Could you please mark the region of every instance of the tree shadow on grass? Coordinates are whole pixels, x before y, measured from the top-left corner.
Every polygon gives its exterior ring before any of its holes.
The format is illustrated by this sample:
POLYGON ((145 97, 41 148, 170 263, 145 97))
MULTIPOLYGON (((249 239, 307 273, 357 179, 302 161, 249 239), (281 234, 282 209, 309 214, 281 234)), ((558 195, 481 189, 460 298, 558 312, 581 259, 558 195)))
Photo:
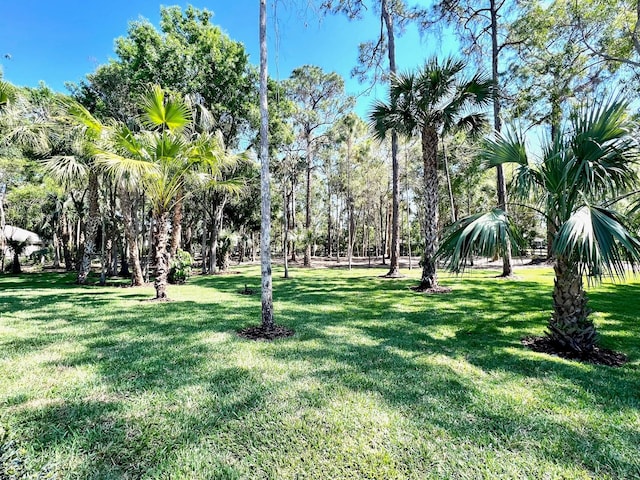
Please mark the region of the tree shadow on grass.
MULTIPOLYGON (((211 366, 211 355, 221 358, 245 347, 234 331, 259 319, 259 299, 245 299, 229 306, 228 300, 180 301, 163 304, 139 303, 137 294, 126 293, 126 302, 97 317, 95 311, 110 306, 109 296, 99 295, 64 321, 54 312, 88 297, 75 291, 38 296, 34 304, 18 303, 19 308, 35 308, 37 313, 26 321, 47 332, 45 341, 35 334, 10 347, 21 353, 37 353, 49 344, 69 340, 84 347, 53 362, 51 367, 91 368, 102 388, 97 394, 68 388, 52 402, 31 403, 31 397, 15 395, 3 403, 10 406, 33 451, 52 458, 58 450, 75 451, 85 464, 79 478, 118 476, 139 478, 165 462, 172 463, 177 451, 220 431, 240 445, 238 455, 251 455, 256 432, 250 433, 246 443, 241 441, 249 420, 274 409, 322 417, 338 398, 362 395, 375 399, 379 407, 395 411, 425 436, 446 434, 453 446, 469 449, 471 455, 484 448, 538 457, 542 466, 550 457, 568 468, 578 466, 622 478, 639 470, 633 460, 617 458, 612 442, 631 452, 640 440, 636 424, 590 429, 575 419, 531 408, 500 386, 511 381, 519 388, 531 381, 533 400, 554 411, 568 401, 576 402, 576 411, 607 412, 638 408, 638 375, 633 365, 615 370, 553 359, 527 351, 518 344, 522 335, 539 332, 547 320, 550 288, 533 282, 518 282, 517 296, 505 299, 506 283, 472 279, 456 285, 453 293, 445 297, 417 297, 407 290, 413 279, 397 281, 319 278, 309 275, 276 285, 277 319, 298 332, 294 339, 251 346, 257 367, 230 363, 211 366), (260 358, 275 360, 288 375, 271 378, 259 365, 260 358), (274 402, 286 390, 287 404, 274 402), (154 400, 158 395, 173 402, 154 400), (606 436, 614 431, 615 440, 606 436)), ((234 295, 252 275, 200 279, 197 285, 234 295)), ((278 435, 296 437, 295 424, 277 424, 278 435)), ((410 462, 404 450, 396 453, 398 462, 410 462)), ((594 302, 603 305, 607 298, 595 296, 594 302)), ((303 440, 290 448, 306 448, 303 440)))

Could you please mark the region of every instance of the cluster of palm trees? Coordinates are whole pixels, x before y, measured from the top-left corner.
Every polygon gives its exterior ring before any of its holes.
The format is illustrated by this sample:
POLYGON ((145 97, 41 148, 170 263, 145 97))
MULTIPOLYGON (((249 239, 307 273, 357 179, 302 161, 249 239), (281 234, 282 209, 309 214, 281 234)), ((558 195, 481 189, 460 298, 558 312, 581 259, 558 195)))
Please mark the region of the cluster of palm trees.
MULTIPOLYGON (((494 139, 486 140, 482 155, 488 168, 512 162, 518 166, 512 184, 512 200, 520 206, 532 209, 545 220, 552 235, 551 249, 556 277, 553 295, 553 312, 548 325, 548 337, 559 349, 583 355, 591 353, 597 342, 596 329, 591 319, 583 284, 583 277, 599 281, 604 276, 621 277, 640 263, 640 241, 628 228, 614 205, 638 193, 638 144, 633 134, 635 125, 628 114, 628 104, 619 99, 611 98, 573 110, 565 129, 557 129, 544 145, 540 157, 534 160, 527 152, 524 136, 516 133, 496 134, 494 139)), ((494 256, 521 249, 521 236, 506 211, 497 208, 488 213, 479 213, 455 222, 448 230, 440 247, 438 243, 438 144, 440 136, 462 129, 476 136, 484 130, 487 120, 482 110, 493 98, 493 82, 479 74, 466 81, 459 79, 465 64, 450 59, 440 62, 434 59, 417 72, 392 76, 389 101, 376 103, 369 117, 374 132, 381 140, 391 130, 411 137, 417 134, 421 137, 425 188, 424 221, 425 244, 420 290, 438 290, 436 267, 438 258, 442 258, 453 271, 462 271, 474 255, 494 256)))
MULTIPOLYGON (((579 353, 590 353, 598 342, 583 286, 583 277, 598 280, 604 276, 621 277, 640 262, 640 243, 613 206, 631 198, 637 185, 638 144, 632 134, 635 125, 627 114, 628 104, 616 98, 610 99, 573 111, 565 129, 556 129, 535 160, 527 152, 524 135, 515 133, 495 134, 493 139, 485 141, 482 156, 488 168, 510 163, 517 165, 511 189, 512 201, 537 212, 548 224, 556 277, 553 296, 553 311, 548 328, 548 337, 561 348, 579 353)), ((80 104, 68 98, 57 103, 58 113, 31 123, 31 130, 20 127, 15 129, 15 139, 24 143, 42 144, 41 130, 46 130, 54 120, 63 127, 65 141, 73 146, 71 155, 64 149, 50 155, 45 167, 62 181, 83 178, 89 191, 84 250, 79 264, 78 283, 86 283, 100 219, 98 188, 100 175, 109 175, 117 185, 134 286, 143 283, 138 252, 138 228, 132 200, 137 189, 143 189, 152 206, 156 274, 155 279, 156 299, 165 299, 170 261, 180 241, 169 237, 172 223, 174 238, 179 229, 183 199, 198 186, 238 192, 242 185, 236 180, 221 182, 221 174, 243 157, 228 153, 220 136, 207 123, 207 111, 156 86, 150 89, 140 102, 139 128, 134 130, 121 122, 102 123, 80 104)), ((521 248, 520 236, 507 212, 498 208, 486 213, 479 213, 453 223, 442 239, 438 227, 438 146, 444 136, 462 130, 473 136, 487 131, 486 109, 495 96, 493 80, 479 74, 463 79, 464 63, 450 58, 443 61, 430 60, 420 71, 392 76, 388 101, 375 104, 368 118, 375 135, 381 140, 390 133, 421 137, 425 197, 423 231, 425 239, 420 290, 442 291, 437 278, 437 263, 440 258, 453 270, 462 271, 474 255, 494 256, 521 248)), ((267 123, 264 111, 262 124, 263 198, 268 192, 268 165, 265 152, 267 123)), ((270 293, 270 258, 263 262, 263 288, 270 293)), ((0 107, 11 102, 15 93, 0 84, 0 107)), ((267 294, 265 324, 273 326, 273 311, 267 294)), ((269 217, 268 201, 262 215, 269 217)), ((268 254, 268 242, 261 249, 268 254)))
POLYGON ((222 180, 222 174, 244 158, 244 154, 236 155, 227 152, 220 134, 213 129, 206 110, 185 98, 170 94, 158 86, 154 86, 141 98, 139 126, 134 130, 122 122, 101 122, 77 101, 66 97, 58 100, 43 122, 24 121, 24 116, 16 115, 16 120, 7 136, 24 147, 31 148, 37 143, 43 144, 41 156, 47 156, 43 163, 47 172, 64 184, 81 181, 88 187, 88 209, 84 224, 84 243, 79 257, 77 283, 87 283, 92 258, 96 252, 96 240, 100 224, 99 185, 101 176, 109 176, 117 185, 127 246, 133 286, 143 285, 143 277, 139 256, 139 228, 133 200, 138 191, 143 191, 151 205, 152 217, 156 299, 167 299, 167 284, 170 262, 178 247, 179 239, 169 242, 169 233, 173 227, 174 235, 181 221, 180 214, 185 197, 199 188, 215 188, 237 193, 242 187, 241 180, 222 180), (51 145, 62 137, 64 148, 51 145))

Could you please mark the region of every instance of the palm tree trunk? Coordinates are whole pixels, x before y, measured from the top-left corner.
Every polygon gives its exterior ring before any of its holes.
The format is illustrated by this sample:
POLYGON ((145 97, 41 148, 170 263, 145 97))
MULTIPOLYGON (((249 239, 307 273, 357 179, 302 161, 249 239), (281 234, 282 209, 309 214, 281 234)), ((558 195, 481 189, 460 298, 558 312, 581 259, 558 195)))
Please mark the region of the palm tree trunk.
POLYGON ((434 289, 438 287, 435 256, 438 246, 438 183, 437 160, 438 136, 437 132, 433 127, 428 127, 423 128, 421 137, 422 143, 422 151, 424 171, 424 194, 425 198, 424 213, 425 211, 424 222, 425 246, 422 260, 423 264, 421 281, 419 287, 421 289, 434 289))
POLYGON ((13 252, 13 257, 11 273, 14 274, 21 274, 22 272, 20 263, 19 258, 19 250, 18 252, 15 248, 13 252))
POLYGON ((140 286, 144 284, 144 280, 139 256, 138 235, 138 223, 135 217, 135 207, 131 197, 131 193, 125 187, 121 187, 120 196, 121 203, 125 237, 128 245, 128 252, 129 264, 131 268, 131 286, 140 286))
POLYGON ((267 83, 268 79, 267 62, 266 17, 266 0, 260 0, 260 115, 261 119, 260 126, 260 150, 261 172, 261 299, 262 307, 261 311, 262 327, 266 330, 273 330, 275 326, 273 307, 272 286, 272 277, 270 251, 270 224, 271 206, 269 176, 269 167, 268 148, 269 144, 268 133, 268 122, 267 83))
POLYGON ((156 228, 155 255, 156 271, 156 277, 154 282, 154 286, 156 291, 156 300, 162 300, 167 299, 167 292, 166 294, 170 256, 168 245, 169 237, 168 226, 169 212, 163 212, 155 218, 156 228))
POLYGON ((181 188, 177 196, 178 197, 173 208, 171 240, 170 253, 172 257, 176 255, 177 251, 181 244, 183 214, 183 193, 181 188))
POLYGON ((95 252, 95 241, 100 221, 99 214, 99 189, 97 173, 90 169, 88 177, 89 209, 85 225, 84 246, 82 250, 82 257, 79 263, 77 283, 81 285, 86 285, 90 270, 92 258, 95 252))
POLYGON ((548 336, 562 349, 584 354, 592 351, 597 339, 597 334, 594 324, 589 318, 591 310, 587 305, 588 299, 584 290, 580 271, 567 258, 557 258, 554 267, 556 277, 554 282, 553 303, 553 313, 548 326, 548 336))

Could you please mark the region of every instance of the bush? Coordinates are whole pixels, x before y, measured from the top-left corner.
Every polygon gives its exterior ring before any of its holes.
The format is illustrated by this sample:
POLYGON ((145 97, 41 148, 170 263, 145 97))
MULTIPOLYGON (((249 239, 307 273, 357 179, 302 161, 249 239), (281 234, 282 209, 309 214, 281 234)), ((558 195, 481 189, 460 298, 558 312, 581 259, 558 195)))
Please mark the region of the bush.
POLYGON ((170 269, 168 277, 169 284, 183 284, 190 276, 191 272, 191 268, 193 261, 192 257, 188 252, 178 249, 176 255, 171 261, 170 269))

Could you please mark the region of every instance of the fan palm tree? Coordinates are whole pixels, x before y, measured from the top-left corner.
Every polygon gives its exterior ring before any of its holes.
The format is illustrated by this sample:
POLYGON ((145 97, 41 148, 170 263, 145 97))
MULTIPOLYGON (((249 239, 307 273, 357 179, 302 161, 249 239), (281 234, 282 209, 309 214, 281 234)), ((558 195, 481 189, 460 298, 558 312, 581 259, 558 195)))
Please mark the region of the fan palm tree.
POLYGON ((196 172, 202 172, 199 176, 203 186, 214 186, 237 192, 241 185, 232 180, 222 185, 217 179, 222 169, 237 161, 237 157, 226 153, 219 134, 195 131, 191 110, 188 103, 182 99, 169 97, 162 88, 156 86, 143 97, 141 123, 147 129, 135 135, 125 124, 118 124, 111 129, 110 147, 100 150, 97 156, 97 162, 118 179, 125 179, 129 182, 142 184, 151 203, 155 232, 154 236, 156 273, 155 281, 156 299, 163 300, 167 298, 166 288, 170 261, 169 234, 170 214, 176 203, 180 202, 186 194, 184 187, 187 177, 196 172))
POLYGON ((44 161, 44 165, 49 174, 55 178, 68 189, 86 182, 86 188, 88 199, 88 207, 84 221, 84 241, 81 247, 78 263, 77 283, 83 285, 87 283, 93 257, 96 251, 96 238, 101 221, 100 216, 99 195, 100 185, 99 176, 100 172, 95 162, 94 147, 104 135, 104 129, 102 124, 93 118, 85 108, 75 101, 67 97, 61 97, 56 101, 59 107, 55 118, 60 124, 52 129, 51 137, 61 139, 62 150, 53 146, 50 156, 44 161), (84 122, 78 122, 77 118, 84 118, 84 122), (52 130, 63 129, 62 133, 52 130))
POLYGON ((468 130, 474 133, 481 131, 487 122, 486 115, 474 110, 488 104, 492 97, 493 89, 491 80, 479 74, 467 80, 461 78, 465 63, 448 58, 440 63, 437 59, 430 60, 420 71, 392 76, 390 87, 390 98, 388 102, 377 102, 368 116, 370 125, 378 139, 383 140, 389 132, 395 131, 409 138, 417 134, 421 136, 425 198, 424 206, 425 210, 424 221, 425 245, 422 263, 423 268, 419 290, 438 290, 435 254, 438 248, 438 142, 441 135, 455 128, 468 130))
POLYGON ((4 103, 0 124, 0 129, 3 133, 4 141, 19 147, 26 156, 37 159, 44 159, 44 166, 48 173, 70 190, 81 185, 88 195, 88 210, 85 214, 80 207, 78 214, 83 220, 83 243, 78 261, 77 283, 83 284, 87 283, 91 259, 95 250, 95 240, 100 222, 99 215, 99 179, 90 147, 102 133, 95 124, 88 125, 80 124, 73 119, 74 110, 79 107, 76 102, 45 89, 40 91, 41 95, 31 96, 18 92, 5 82, 0 83, 0 100, 0 104, 4 103))
MULTIPOLYGON (((554 234, 551 249, 554 261, 555 279, 553 295, 553 312, 548 325, 547 336, 559 349, 586 356, 593 350, 597 340, 596 329, 591 319, 582 279, 587 273, 590 279, 600 280, 603 276, 624 277, 627 266, 635 267, 640 260, 640 241, 625 227, 621 215, 611 208, 624 193, 638 186, 635 165, 638 159, 637 145, 630 133, 634 126, 628 118, 626 102, 611 100, 574 111, 570 117, 568 131, 559 131, 544 146, 541 158, 532 163, 521 134, 508 133, 488 142, 484 156, 490 167, 510 162, 518 165, 514 178, 515 196, 525 203, 533 199, 538 202, 528 207, 539 213, 552 227, 554 234)), ((485 214, 478 214, 461 220, 453 225, 439 252, 446 259, 453 270, 461 270, 473 254, 492 255, 510 245, 518 247, 518 234, 506 213, 497 209, 485 214)))

